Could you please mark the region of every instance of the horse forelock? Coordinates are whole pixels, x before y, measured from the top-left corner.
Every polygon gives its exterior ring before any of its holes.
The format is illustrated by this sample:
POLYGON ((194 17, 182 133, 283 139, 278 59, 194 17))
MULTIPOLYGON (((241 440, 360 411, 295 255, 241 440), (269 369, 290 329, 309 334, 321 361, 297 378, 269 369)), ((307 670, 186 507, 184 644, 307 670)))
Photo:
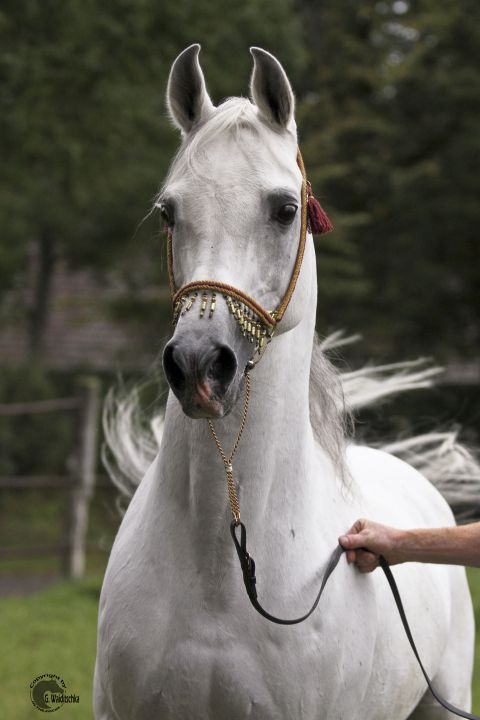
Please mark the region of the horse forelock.
MULTIPOLYGON (((259 117, 257 108, 248 98, 238 97, 231 97, 222 102, 207 119, 200 123, 186 136, 172 162, 167 176, 160 192, 160 196, 167 186, 176 179, 189 176, 195 179, 200 177, 204 180, 209 178, 205 173, 205 157, 207 151, 220 143, 226 138, 234 138, 240 147, 247 136, 254 138, 258 145, 259 150, 268 151, 271 157, 281 161, 282 150, 279 145, 282 135, 288 136, 292 146, 290 162, 295 166, 295 158, 296 138, 291 130, 280 133, 270 127, 259 117)), ((248 178, 249 184, 255 183, 255 178, 260 185, 261 175, 255 173, 255 164, 252 157, 252 173, 248 178)))

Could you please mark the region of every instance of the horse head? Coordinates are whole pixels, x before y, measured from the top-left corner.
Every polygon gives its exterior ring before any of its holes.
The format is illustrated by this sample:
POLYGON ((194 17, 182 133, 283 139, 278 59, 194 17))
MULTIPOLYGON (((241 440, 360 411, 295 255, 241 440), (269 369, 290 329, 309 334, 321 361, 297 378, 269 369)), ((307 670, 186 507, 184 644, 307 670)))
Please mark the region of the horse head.
MULTIPOLYGON (((312 273, 304 270, 299 274, 306 231, 306 184, 298 158, 293 92, 286 74, 279 62, 269 52, 251 47, 254 63, 251 81, 251 99, 231 97, 216 107, 209 97, 198 58, 200 45, 192 45, 181 53, 172 65, 167 90, 167 104, 171 118, 182 134, 182 142, 157 201, 168 230, 170 283, 174 301, 175 332, 164 349, 163 364, 168 382, 187 415, 193 418, 216 418, 228 415, 242 391, 245 371, 259 359, 272 335, 290 330, 301 321, 311 289, 312 273)), ((308 235, 307 249, 308 263, 312 268, 313 245, 308 235)))

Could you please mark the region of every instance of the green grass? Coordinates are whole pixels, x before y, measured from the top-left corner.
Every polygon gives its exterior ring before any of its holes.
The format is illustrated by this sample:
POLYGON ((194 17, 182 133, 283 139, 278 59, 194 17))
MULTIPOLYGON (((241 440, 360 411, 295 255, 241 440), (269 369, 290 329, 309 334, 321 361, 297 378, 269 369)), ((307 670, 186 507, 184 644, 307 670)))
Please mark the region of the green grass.
MULTIPOLYGON (((92 680, 95 652, 97 609, 101 579, 96 578, 74 583, 63 583, 51 589, 26 598, 4 599, 0 601, 0 636, 2 640, 2 651, 0 655, 1 701, 1 720, 39 720, 40 714, 31 704, 29 693, 29 683, 37 676, 46 672, 58 674, 65 682, 68 692, 80 695, 80 704, 60 708, 58 717, 62 720, 91 720, 93 716, 91 708, 92 680)), ((477 626, 476 663, 474 689, 474 712, 480 713, 480 570, 469 570, 469 579, 474 599, 477 626)))
POLYGON ((474 605, 477 632, 476 633, 476 648, 475 657, 476 659, 474 672, 473 691, 473 712, 480 715, 480 569, 468 569, 468 577, 474 605))
POLYGON ((39 720, 43 715, 31 705, 29 685, 31 681, 39 675, 52 672, 64 680, 69 694, 74 693, 80 696, 80 704, 60 707, 58 717, 64 720, 90 720, 93 716, 91 708, 93 663, 95 658, 97 609, 101 580, 97 578, 74 583, 63 583, 53 588, 25 598, 8 598, 0 601, 0 636, 2 640, 2 651, 0 655, 1 701, 1 717, 5 720, 39 720))

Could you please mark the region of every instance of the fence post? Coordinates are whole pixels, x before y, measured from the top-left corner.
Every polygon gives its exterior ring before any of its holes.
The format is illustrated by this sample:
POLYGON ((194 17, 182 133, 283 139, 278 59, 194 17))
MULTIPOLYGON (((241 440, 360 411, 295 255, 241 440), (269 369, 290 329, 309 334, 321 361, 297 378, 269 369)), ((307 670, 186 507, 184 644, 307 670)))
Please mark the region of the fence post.
POLYGON ((86 538, 88 526, 88 517, 90 500, 94 490, 95 480, 98 425, 100 386, 98 378, 92 377, 82 377, 77 382, 76 394, 79 404, 77 416, 78 420, 75 464, 74 462, 73 484, 68 501, 65 530, 65 537, 64 574, 71 578, 79 578, 83 576, 85 570, 86 550, 86 538))

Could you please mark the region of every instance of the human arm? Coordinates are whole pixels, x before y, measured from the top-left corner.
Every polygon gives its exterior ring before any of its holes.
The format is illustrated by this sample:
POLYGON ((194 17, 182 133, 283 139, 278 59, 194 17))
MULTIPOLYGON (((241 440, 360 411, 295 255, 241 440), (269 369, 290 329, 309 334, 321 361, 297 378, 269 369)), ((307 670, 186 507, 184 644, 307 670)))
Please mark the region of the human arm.
POLYGON ((347 550, 347 561, 356 565, 361 572, 370 572, 378 566, 378 556, 382 554, 391 565, 403 562, 419 562, 466 565, 480 568, 480 522, 459 526, 439 528, 426 528, 403 530, 383 525, 364 519, 359 519, 346 534, 340 537, 339 542, 347 550))

